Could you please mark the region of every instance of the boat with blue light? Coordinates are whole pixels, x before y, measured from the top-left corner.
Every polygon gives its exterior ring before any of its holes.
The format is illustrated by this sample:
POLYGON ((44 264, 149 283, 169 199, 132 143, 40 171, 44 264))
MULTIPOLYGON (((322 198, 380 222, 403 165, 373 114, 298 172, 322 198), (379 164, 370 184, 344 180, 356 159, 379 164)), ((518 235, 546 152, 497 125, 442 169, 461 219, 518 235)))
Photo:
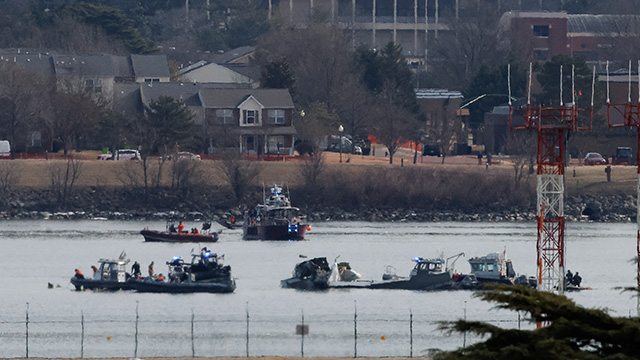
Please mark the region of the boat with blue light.
POLYGON ((185 263, 181 257, 176 256, 166 263, 168 267, 168 271, 166 279, 161 273, 157 276, 128 280, 131 288, 139 292, 162 293, 194 293, 198 292, 215 293, 231 293, 235 291, 236 285, 235 280, 231 275, 231 266, 222 264, 223 256, 218 257, 218 255, 205 248, 198 254, 192 254, 192 258, 190 263, 185 263))
POLYGON ((306 231, 310 230, 310 226, 304 223, 302 218, 299 214, 300 210, 296 207, 291 206, 289 197, 284 195, 282 186, 275 184, 270 188, 269 196, 263 195, 263 204, 259 204, 253 209, 245 213, 243 225, 243 240, 304 240, 306 231))

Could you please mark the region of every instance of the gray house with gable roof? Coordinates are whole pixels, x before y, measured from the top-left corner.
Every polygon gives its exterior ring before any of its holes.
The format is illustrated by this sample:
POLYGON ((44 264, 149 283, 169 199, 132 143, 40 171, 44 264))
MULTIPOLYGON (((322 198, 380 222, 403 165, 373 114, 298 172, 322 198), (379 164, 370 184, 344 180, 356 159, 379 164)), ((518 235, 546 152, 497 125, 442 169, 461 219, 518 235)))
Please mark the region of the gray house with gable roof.
POLYGON ((287 89, 251 89, 249 84, 239 84, 245 88, 234 88, 232 84, 173 83, 159 83, 139 84, 140 104, 146 106, 161 96, 168 96, 182 101, 194 116, 194 122, 199 128, 197 133, 204 145, 203 151, 210 153, 238 152, 252 154, 271 154, 292 155, 296 131, 292 120, 294 107, 292 99, 287 89))

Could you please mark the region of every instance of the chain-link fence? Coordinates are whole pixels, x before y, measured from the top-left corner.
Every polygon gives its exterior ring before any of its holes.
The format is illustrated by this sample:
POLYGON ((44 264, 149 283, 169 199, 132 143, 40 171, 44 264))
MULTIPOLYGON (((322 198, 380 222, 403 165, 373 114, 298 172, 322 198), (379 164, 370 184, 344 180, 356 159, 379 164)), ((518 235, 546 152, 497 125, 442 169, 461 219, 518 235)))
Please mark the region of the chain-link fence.
MULTIPOLYGON (((137 308, 134 315, 92 316, 90 311, 82 310, 66 316, 24 313, 0 316, 0 358, 28 357, 50 358, 159 357, 210 357, 279 356, 342 357, 423 357, 432 355, 434 349, 451 350, 479 341, 477 336, 470 334, 449 334, 439 329, 440 321, 453 321, 466 316, 466 311, 452 311, 450 318, 436 319, 426 312, 415 313, 408 310, 405 317, 380 313, 343 313, 316 315, 305 315, 303 311, 286 314, 263 314, 259 313, 229 314, 220 309, 219 315, 191 313, 188 317, 159 311, 153 315, 138 316, 137 308)), ((518 313, 498 314, 488 322, 502 327, 515 328, 522 326, 533 327, 530 323, 522 321, 518 313)))

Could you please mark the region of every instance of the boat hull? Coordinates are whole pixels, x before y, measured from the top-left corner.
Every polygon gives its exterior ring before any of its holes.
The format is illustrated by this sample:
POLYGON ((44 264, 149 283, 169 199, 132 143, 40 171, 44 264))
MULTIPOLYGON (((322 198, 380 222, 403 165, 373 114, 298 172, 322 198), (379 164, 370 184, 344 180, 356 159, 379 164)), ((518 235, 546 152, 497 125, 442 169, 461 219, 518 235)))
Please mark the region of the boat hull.
POLYGON ((131 289, 129 282, 120 282, 112 280, 105 280, 83 279, 79 279, 73 276, 70 281, 77 291, 86 290, 104 290, 108 291, 129 290, 131 289))
POLYGON ((235 280, 231 280, 216 282, 186 282, 182 283, 158 281, 138 280, 130 281, 131 288, 138 292, 161 293, 230 293, 234 292, 236 287, 235 280))
POLYGON ((243 228, 243 240, 275 240, 280 241, 303 240, 307 229, 309 225, 303 224, 273 224, 267 225, 259 224, 245 225, 243 228))
POLYGON ((440 273, 438 274, 433 274, 416 276, 406 279, 397 279, 391 280, 373 281, 368 287, 372 289, 392 289, 415 290, 443 290, 452 288, 453 283, 449 273, 440 273))
POLYGON ((206 243, 207 242, 217 242, 218 238, 218 233, 200 234, 183 233, 163 232, 145 229, 140 231, 140 234, 144 237, 145 241, 150 242, 171 242, 175 243, 190 242, 206 243))

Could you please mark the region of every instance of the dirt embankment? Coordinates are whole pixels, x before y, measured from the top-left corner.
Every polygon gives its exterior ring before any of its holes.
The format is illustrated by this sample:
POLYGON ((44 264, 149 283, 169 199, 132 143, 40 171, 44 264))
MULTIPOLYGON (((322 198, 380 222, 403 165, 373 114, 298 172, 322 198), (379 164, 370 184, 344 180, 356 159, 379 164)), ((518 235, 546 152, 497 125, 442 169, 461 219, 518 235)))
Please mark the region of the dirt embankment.
MULTIPOLYGON (((494 159, 493 165, 479 164, 476 157, 447 157, 443 165, 440 157, 418 157, 415 165, 411 154, 397 155, 391 165, 387 157, 342 155, 342 164, 338 153, 324 153, 325 165, 316 185, 310 188, 301 170, 304 161, 277 161, 259 162, 262 171, 251 186, 249 197, 243 202, 249 206, 262 200, 262 187, 274 183, 286 184, 291 193, 292 201, 314 220, 357 220, 380 221, 401 219, 419 221, 458 220, 529 220, 535 217, 536 174, 526 174, 516 188, 513 164, 505 159, 494 159)), ((140 162, 85 160, 79 162, 78 176, 72 186, 65 179, 68 162, 59 159, 0 161, 0 190, 5 201, 0 204, 0 217, 41 217, 36 212, 73 211, 86 213, 90 216, 111 217, 113 213, 126 213, 127 218, 146 217, 156 212, 202 213, 214 218, 233 210, 240 211, 218 161, 208 160, 193 162, 198 170, 180 181, 185 170, 168 163, 162 168, 162 187, 150 189, 145 196, 140 162)), ((578 166, 572 164, 566 168, 565 187, 565 211, 569 221, 580 218, 586 208, 596 221, 630 221, 635 215, 635 193, 638 179, 635 166, 612 166, 610 182, 603 166, 578 166)), ((157 176, 157 163, 150 164, 150 184, 157 176)))

